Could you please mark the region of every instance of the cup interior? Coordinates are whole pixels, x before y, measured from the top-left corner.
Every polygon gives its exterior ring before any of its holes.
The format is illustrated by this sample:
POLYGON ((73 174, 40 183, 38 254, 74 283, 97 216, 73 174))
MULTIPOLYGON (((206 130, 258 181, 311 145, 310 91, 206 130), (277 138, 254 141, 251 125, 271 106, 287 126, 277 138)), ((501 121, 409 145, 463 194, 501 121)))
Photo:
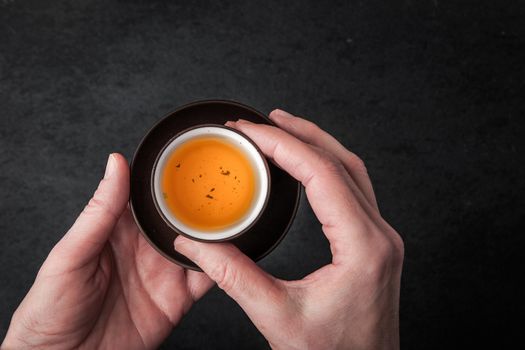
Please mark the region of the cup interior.
POLYGON ((158 209, 166 222, 182 235, 201 241, 223 241, 236 237, 251 227, 257 220, 264 209, 269 196, 270 180, 268 164, 261 152, 253 142, 236 130, 222 125, 206 125, 196 127, 182 132, 176 136, 166 145, 157 158, 152 176, 152 192, 158 209), (193 139, 212 136, 231 144, 243 153, 249 161, 254 171, 255 190, 251 205, 242 218, 228 226, 221 229, 208 231, 196 229, 187 225, 175 216, 168 206, 161 187, 162 177, 170 156, 174 151, 187 142, 193 139))

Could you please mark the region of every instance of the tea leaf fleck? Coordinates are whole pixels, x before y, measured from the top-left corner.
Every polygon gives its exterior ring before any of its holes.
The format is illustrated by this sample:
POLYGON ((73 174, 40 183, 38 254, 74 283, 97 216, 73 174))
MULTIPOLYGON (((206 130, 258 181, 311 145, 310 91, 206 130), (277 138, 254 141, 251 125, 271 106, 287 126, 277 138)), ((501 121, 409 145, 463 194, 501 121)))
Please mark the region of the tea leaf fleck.
POLYGON ((230 171, 229 170, 223 171, 225 170, 221 171, 221 174, 227 176, 231 175, 230 174, 230 171))
POLYGON ((214 197, 208 194, 205 196, 210 199, 213 199, 214 197))
POLYGON ((176 168, 180 168, 181 164, 179 162, 176 166, 176 168))
POLYGON ((167 199, 168 196, 167 193, 163 192, 162 195, 163 193, 163 198, 166 199, 167 199))
POLYGON ((214 188, 212 188, 211 187, 210 192, 212 192, 216 189, 214 188))

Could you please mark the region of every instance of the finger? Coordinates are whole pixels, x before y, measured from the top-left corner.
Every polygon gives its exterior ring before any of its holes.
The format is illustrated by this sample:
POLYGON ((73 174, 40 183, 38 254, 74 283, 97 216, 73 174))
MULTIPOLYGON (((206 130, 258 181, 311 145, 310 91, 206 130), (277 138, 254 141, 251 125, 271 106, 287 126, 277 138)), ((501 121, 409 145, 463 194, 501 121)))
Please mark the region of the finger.
MULTIPOLYGON (((236 128, 236 123, 238 122, 232 121, 227 121, 224 125, 238 130, 237 126, 236 128)), ((269 159, 269 160, 273 165, 282 170, 278 163, 274 163, 276 162, 272 159, 269 159)))
POLYGON ((240 305, 248 315, 265 315, 281 305, 285 296, 285 292, 280 282, 262 270, 250 259, 241 252, 233 245, 225 243, 203 243, 190 240, 179 235, 174 243, 175 249, 198 265, 213 281, 240 305))
POLYGON ((215 283, 213 280, 204 273, 196 271, 186 270, 186 275, 189 292, 193 300, 195 301, 201 298, 215 283))
POLYGON ((364 195, 369 203, 377 209, 378 208, 376 199, 372 184, 363 161, 355 154, 347 149, 332 136, 321 129, 315 124, 302 118, 296 117, 291 114, 281 110, 277 109, 270 113, 269 117, 273 121, 281 128, 303 141, 321 148, 327 151, 335 156, 339 159, 364 195))
POLYGON ((267 125, 238 121, 234 126, 244 133, 256 143, 265 155, 272 158, 283 169, 303 184, 310 204, 320 222, 323 226, 323 231, 330 242, 334 263, 338 263, 339 255, 348 254, 350 248, 355 246, 358 240, 365 239, 367 230, 363 228, 369 224, 368 212, 361 203, 365 199, 358 199, 363 194, 353 192, 348 183, 354 183, 337 159, 333 159, 331 155, 313 147, 299 140, 281 129, 267 125))
POLYGON ((68 254, 68 259, 64 263, 68 263, 70 268, 84 265, 99 255, 103 248, 126 206, 129 198, 129 168, 126 160, 122 155, 114 153, 109 156, 104 177, 100 182, 98 187, 94 195, 70 229, 59 243, 56 248, 68 254))

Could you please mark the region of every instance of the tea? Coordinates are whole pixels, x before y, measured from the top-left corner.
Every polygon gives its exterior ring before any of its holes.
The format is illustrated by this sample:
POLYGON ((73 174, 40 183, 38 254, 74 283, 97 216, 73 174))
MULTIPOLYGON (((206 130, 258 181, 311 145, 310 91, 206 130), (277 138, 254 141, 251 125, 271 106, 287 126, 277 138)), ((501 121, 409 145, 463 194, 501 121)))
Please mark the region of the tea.
POLYGON ((249 159, 242 150, 221 137, 205 136, 187 141, 174 150, 168 159, 161 177, 161 187, 166 204, 173 215, 186 225, 195 229, 203 231, 219 230, 234 224, 243 218, 252 206, 255 195, 256 181, 255 171, 249 159))

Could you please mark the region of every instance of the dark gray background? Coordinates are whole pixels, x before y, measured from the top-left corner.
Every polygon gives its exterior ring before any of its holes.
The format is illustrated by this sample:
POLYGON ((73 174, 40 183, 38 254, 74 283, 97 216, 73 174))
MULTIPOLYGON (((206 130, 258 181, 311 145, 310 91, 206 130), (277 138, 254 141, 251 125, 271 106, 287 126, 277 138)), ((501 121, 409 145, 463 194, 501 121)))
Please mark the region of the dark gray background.
MULTIPOLYGON (((119 150, 129 158, 147 129, 167 112, 184 103, 203 98, 226 98, 241 101, 266 113, 277 106, 311 118, 364 158, 368 166, 384 217, 399 231, 407 245, 401 293, 401 339, 404 349, 441 348, 491 339, 510 343, 518 324, 512 322, 512 316, 523 316, 522 265, 525 167, 523 161, 524 114, 525 11, 523 1, 496 1, 386 0, 325 2, 321 1, 49 1, 0 0, 0 313, 0 338, 5 334, 11 314, 25 294, 48 251, 74 221, 101 178, 108 153, 119 150)), ((165 348, 195 349, 206 348, 267 348, 265 341, 238 306, 216 288, 192 309, 164 344, 165 348)), ((328 247, 304 197, 296 221, 283 243, 260 265, 281 278, 299 278, 330 261, 328 247)))

